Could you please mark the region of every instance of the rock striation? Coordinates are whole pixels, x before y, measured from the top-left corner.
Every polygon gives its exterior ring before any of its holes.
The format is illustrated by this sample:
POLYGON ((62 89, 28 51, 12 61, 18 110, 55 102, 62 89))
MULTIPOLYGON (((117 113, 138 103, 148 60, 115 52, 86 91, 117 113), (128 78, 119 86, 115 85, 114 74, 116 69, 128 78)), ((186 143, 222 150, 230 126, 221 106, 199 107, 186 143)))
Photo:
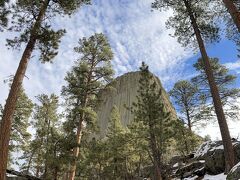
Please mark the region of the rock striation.
MULTIPOLYGON (((137 90, 138 92, 139 84, 139 80, 141 76, 139 71, 135 72, 130 72, 118 77, 106 87, 106 89, 101 92, 100 95, 100 102, 97 110, 98 124, 100 128, 100 138, 103 138, 105 136, 111 111, 114 105, 118 108, 123 126, 127 126, 134 118, 133 114, 127 109, 127 107, 131 107, 133 102, 136 102, 137 90)), ((168 95, 164 89, 159 79, 155 76, 154 75, 154 80, 155 80, 157 84, 157 88, 162 90, 162 99, 164 102, 166 106, 167 111, 171 112, 172 117, 176 117, 176 113, 169 99, 168 95)))

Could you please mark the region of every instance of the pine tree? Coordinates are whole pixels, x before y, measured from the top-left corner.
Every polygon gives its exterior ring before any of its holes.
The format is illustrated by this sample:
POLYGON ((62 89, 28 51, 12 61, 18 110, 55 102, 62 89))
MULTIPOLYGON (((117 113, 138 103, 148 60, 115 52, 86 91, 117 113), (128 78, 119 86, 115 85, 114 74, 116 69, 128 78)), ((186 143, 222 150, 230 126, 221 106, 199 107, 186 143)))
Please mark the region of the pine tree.
POLYGON ((39 61, 46 62, 51 61, 57 54, 57 50, 59 45, 60 39, 63 35, 65 31, 63 29, 55 31, 52 27, 51 21, 49 20, 58 15, 70 15, 75 12, 77 8, 81 5, 85 3, 89 3, 89 0, 77 0, 61 1, 45 0, 41 1, 39 0, 35 1, 25 0, 18 0, 13 8, 14 8, 13 19, 13 26, 9 29, 15 31, 20 32, 19 37, 16 37, 12 40, 7 40, 8 44, 13 47, 20 47, 21 43, 26 43, 26 47, 22 55, 18 68, 14 77, 12 85, 4 108, 1 126, 0 131, 0 175, 0 179, 5 179, 5 175, 7 164, 7 158, 9 142, 10 138, 11 124, 14 112, 16 105, 17 99, 20 89, 27 67, 29 61, 31 57, 34 50, 38 49, 40 53, 39 61))
MULTIPOLYGON (((29 119, 32 113, 33 109, 33 104, 32 102, 26 94, 23 88, 21 87, 19 96, 17 102, 16 108, 14 112, 12 126, 10 139, 9 152, 8 166, 11 167, 11 165, 18 164, 12 157, 12 153, 19 151, 24 151, 24 150, 28 144, 28 142, 31 138, 31 134, 27 131, 30 126, 29 119)), ((3 108, 0 105, 0 113, 1 113, 0 117, 2 117, 3 108)), ((11 85, 11 81, 10 79, 10 83, 11 85)), ((1 123, 1 118, 0 121, 1 123)))
POLYGON ((235 162, 234 152, 228 127, 224 113, 218 88, 214 78, 213 71, 211 67, 209 58, 205 47, 205 43, 210 42, 214 42, 219 39, 218 28, 212 19, 213 19, 212 12, 208 9, 209 7, 208 1, 202 0, 204 1, 193 0, 195 1, 185 0, 156 0, 152 5, 153 8, 162 10, 163 9, 168 9, 170 6, 174 11, 174 16, 170 17, 167 23, 168 27, 173 27, 175 30, 174 35, 183 46, 193 45, 198 46, 204 63, 204 68, 206 73, 210 88, 215 110, 217 117, 223 142, 225 158, 226 166, 226 172, 229 172, 232 167, 234 166, 235 162))
POLYGON ((108 162, 109 164, 105 169, 108 173, 108 178, 113 179, 125 179, 127 175, 126 174, 128 173, 128 169, 126 167, 126 142, 127 144, 125 137, 126 131, 124 127, 122 126, 121 122, 121 118, 117 107, 113 105, 110 116, 107 133, 106 135, 107 139, 106 146, 107 144, 107 150, 106 150, 108 162))
POLYGON ((153 161, 153 165, 155 169, 155 179, 161 180, 163 176, 163 156, 167 148, 168 141, 170 140, 171 134, 170 126, 171 120, 170 113, 166 112, 166 107, 165 107, 161 97, 162 96, 161 91, 157 89, 156 85, 156 81, 154 81, 154 77, 149 71, 147 66, 143 63, 141 69, 140 67, 141 73, 141 77, 139 81, 140 85, 138 91, 137 102, 133 104, 133 112, 135 116, 135 121, 140 122, 146 127, 148 143, 150 148, 153 161))
POLYGON ((38 105, 36 104, 32 123, 35 130, 36 128, 36 133, 33 140, 30 143, 29 147, 26 149, 22 158, 26 162, 22 165, 21 169, 30 174, 30 170, 35 172, 37 177, 41 177, 47 180, 57 179, 66 164, 61 150, 62 146, 63 134, 60 132, 61 128, 59 122, 61 116, 57 113, 58 107, 58 97, 52 93, 50 96, 43 94, 36 97, 40 104, 38 105))
MULTIPOLYGON (((217 84, 219 91, 222 103, 224 107, 224 111, 226 116, 230 117, 232 119, 237 119, 239 108, 236 104, 232 103, 240 96, 240 89, 236 88, 232 88, 232 86, 235 82, 237 77, 235 75, 229 74, 229 70, 223 65, 220 64, 218 58, 210 58, 210 62, 213 72, 216 84, 217 84)), ((205 71, 204 72, 204 67, 202 59, 199 59, 197 63, 193 64, 195 68, 199 73, 196 77, 192 78, 192 82, 200 87, 199 88, 199 89, 206 99, 206 103, 210 104, 209 103, 209 100, 211 100, 211 94, 205 71)), ((207 106, 207 110, 205 115, 209 116, 210 115, 214 108, 211 104, 207 106)))
POLYGON ((180 117, 183 121, 183 122, 187 124, 189 130, 192 131, 192 128, 199 120, 196 119, 197 111, 199 110, 200 100, 198 87, 194 85, 190 82, 185 80, 180 80, 174 84, 174 86, 170 92, 169 91, 170 96, 174 99, 174 103, 176 104, 180 113, 180 117))
POLYGON ((7 17, 10 12, 7 8, 6 6, 9 1, 10 0, 0 0, 0 31, 3 31, 3 28, 6 28, 8 24, 8 19, 7 17))
POLYGON ((240 34, 240 10, 238 9, 237 4, 238 3, 240 4, 237 0, 223 0, 223 2, 232 18, 233 21, 238 29, 238 30, 240 34))
POLYGON ((71 71, 67 73, 65 79, 68 85, 63 87, 62 91, 62 95, 66 98, 66 102, 68 107, 68 120, 65 124, 65 129, 68 131, 70 139, 72 139, 74 143, 73 154, 74 159, 71 165, 69 180, 73 180, 75 176, 76 167, 76 163, 79 156, 79 147, 81 142, 81 138, 84 131, 84 124, 86 124, 86 128, 93 127, 96 119, 96 114, 94 110, 97 104, 97 95, 101 89, 103 89, 105 84, 111 80, 113 73, 110 63, 113 57, 113 53, 107 40, 103 34, 96 34, 88 38, 84 38, 79 40, 79 46, 74 48, 75 52, 79 53, 81 56, 81 58, 77 60, 75 66, 73 66, 71 71))
MULTIPOLYGON (((226 7, 222 1, 214 0, 216 1, 211 1, 213 2, 209 5, 213 8, 210 9, 213 11, 218 22, 225 22, 225 24, 221 26, 226 34, 226 37, 230 40, 231 40, 236 43, 238 53, 238 57, 240 55, 239 51, 240 45, 240 33, 236 25, 233 20, 233 19, 226 8, 226 7)), ((240 4, 238 0, 232 0, 232 2, 229 1, 229 2, 234 4, 236 7, 239 13, 240 13, 240 4)))
POLYGON ((29 139, 30 141, 31 135, 28 131, 28 129, 30 126, 29 119, 32 113, 33 109, 33 104, 31 100, 29 99, 25 93, 23 87, 22 89, 21 87, 20 92, 17 102, 16 108, 14 112, 12 126, 10 140, 10 156, 9 161, 12 160, 11 155, 13 152, 20 151, 24 151, 24 150, 28 144, 29 139))
POLYGON ((187 155, 192 152, 196 150, 196 148, 198 148, 203 141, 201 137, 197 135, 184 126, 184 122, 180 121, 182 120, 178 120, 174 123, 173 124, 174 133, 174 138, 176 141, 176 150, 181 153, 179 154, 186 155, 187 155))

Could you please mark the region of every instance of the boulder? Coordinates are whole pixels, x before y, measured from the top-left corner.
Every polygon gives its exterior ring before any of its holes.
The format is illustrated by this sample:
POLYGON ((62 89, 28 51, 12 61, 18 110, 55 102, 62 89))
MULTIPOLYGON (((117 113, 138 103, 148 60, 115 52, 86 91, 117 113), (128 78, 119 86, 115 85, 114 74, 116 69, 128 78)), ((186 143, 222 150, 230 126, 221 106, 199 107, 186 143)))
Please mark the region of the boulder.
POLYGON ((177 177, 186 178, 192 176, 198 175, 200 176, 204 176, 205 172, 205 167, 204 169, 205 163, 204 161, 195 161, 191 163, 184 166, 180 168, 176 171, 176 175, 177 177))
POLYGON ((236 180, 240 179, 240 162, 234 166, 228 174, 226 179, 229 180, 236 180))
MULTIPOLYGON (((193 157, 197 160, 205 160, 205 168, 208 174, 214 175, 219 174, 224 172, 225 168, 225 163, 224 152, 223 148, 222 141, 210 141, 203 143, 197 151, 196 150, 195 157, 193 157)), ((240 142, 238 141, 234 141, 233 144, 235 155, 238 161, 240 160, 240 142)))

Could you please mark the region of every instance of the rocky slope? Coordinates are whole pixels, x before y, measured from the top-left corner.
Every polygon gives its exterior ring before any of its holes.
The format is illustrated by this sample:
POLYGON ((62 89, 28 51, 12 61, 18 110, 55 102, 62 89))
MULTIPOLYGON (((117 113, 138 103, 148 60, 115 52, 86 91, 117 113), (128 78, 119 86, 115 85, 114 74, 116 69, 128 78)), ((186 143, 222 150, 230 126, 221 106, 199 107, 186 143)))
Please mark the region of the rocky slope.
MULTIPOLYGON (((240 179, 240 163, 236 164, 228 174, 229 175, 224 175, 225 166, 224 153, 223 148, 222 141, 209 141, 202 144, 197 151, 188 156, 184 157, 179 156, 172 159, 170 166, 171 166, 172 174, 173 179, 198 180, 196 179, 213 179, 219 180, 223 179, 232 180, 236 180, 240 179), (208 178, 205 177, 208 176, 208 178)), ((240 141, 234 140, 232 142, 235 154, 236 160, 238 163, 240 160, 240 141)))
MULTIPOLYGON (((122 124, 125 126, 130 123, 133 119, 133 115, 131 113, 126 107, 130 107, 134 101, 135 102, 136 102, 136 98, 139 85, 140 73, 139 71, 135 72, 130 72, 116 78, 113 82, 108 85, 106 89, 102 92, 101 93, 100 97, 101 101, 97 112, 99 125, 100 129, 100 137, 104 137, 106 131, 110 113, 113 106, 115 105, 118 107, 121 117, 122 124)), ((173 117, 176 117, 176 113, 170 101, 169 102, 169 98, 160 81, 156 76, 155 79, 156 83, 157 81, 157 87, 162 90, 162 98, 166 106, 168 111, 170 111, 173 117)))

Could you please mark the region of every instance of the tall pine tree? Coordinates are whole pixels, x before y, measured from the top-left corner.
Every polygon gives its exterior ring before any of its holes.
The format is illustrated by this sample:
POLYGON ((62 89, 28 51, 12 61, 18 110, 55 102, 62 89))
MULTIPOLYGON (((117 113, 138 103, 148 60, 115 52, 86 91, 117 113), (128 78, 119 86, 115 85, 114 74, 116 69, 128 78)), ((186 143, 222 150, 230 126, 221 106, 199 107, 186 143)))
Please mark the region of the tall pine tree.
POLYGON ((217 41, 219 39, 218 28, 212 19, 213 17, 212 11, 208 10, 209 6, 208 1, 204 0, 203 1, 193 0, 156 0, 152 5, 153 8, 161 10, 171 8, 175 11, 172 17, 170 17, 167 23, 168 27, 171 27, 175 29, 174 35, 183 46, 193 45, 198 46, 203 60, 205 73, 206 73, 210 88, 215 110, 217 117, 220 130, 223 142, 225 158, 226 166, 226 172, 229 172, 231 168, 235 165, 235 160, 233 148, 230 135, 228 126, 226 120, 218 88, 214 78, 213 71, 211 67, 209 58, 205 47, 205 43, 217 41))
MULTIPOLYGON (((238 88, 232 88, 232 87, 235 82, 237 77, 234 75, 230 74, 228 69, 223 65, 220 64, 218 58, 210 58, 210 63, 213 70, 215 81, 218 87, 221 99, 224 109, 225 115, 231 118, 232 119, 237 119, 238 115, 239 107, 234 102, 240 95, 240 89, 238 88)), ((204 96, 206 100, 206 104, 207 110, 205 112, 207 113, 201 113, 209 119, 208 115, 212 116, 211 115, 214 110, 214 106, 213 108, 212 103, 209 104, 209 100, 211 103, 211 94, 206 74, 204 70, 204 65, 202 59, 200 58, 197 63, 194 64, 195 69, 200 73, 196 76, 192 78, 192 82, 199 87, 199 89, 200 93, 204 96)))
MULTIPOLYGON (((11 154, 17 151, 24 151, 31 137, 31 135, 28 131, 28 129, 30 126, 29 117, 30 119, 33 109, 33 104, 32 102, 27 96, 22 87, 20 90, 20 93, 17 102, 16 108, 14 112, 12 126, 10 140, 10 152, 9 157, 10 155, 9 161, 15 159, 10 157, 12 157, 11 154)), ((10 164, 13 163, 15 162, 11 162, 10 164)))
POLYGON ((174 86, 170 92, 169 93, 170 95, 173 99, 178 108, 177 108, 181 114, 181 116, 180 117, 187 126, 190 131, 192 131, 192 127, 198 122, 195 117, 197 113, 198 108, 200 104, 199 93, 197 86, 194 86, 191 82, 184 80, 180 80, 174 84, 174 86))
POLYGON ((62 146, 63 134, 60 132, 61 128, 59 120, 60 120, 60 116, 57 112, 58 108, 58 97, 52 93, 50 96, 42 94, 36 97, 40 103, 35 105, 35 109, 33 117, 33 121, 32 123, 33 127, 36 131, 32 140, 29 144, 24 153, 22 157, 25 161, 21 168, 23 170, 27 172, 27 173, 34 172, 36 176, 46 179, 57 179, 64 169, 64 167, 66 164, 62 155, 61 146, 62 146))
POLYGON ((68 120, 65 124, 66 129, 71 137, 73 137, 74 147, 72 156, 75 158, 71 164, 70 174, 68 179, 73 180, 75 176, 77 161, 79 154, 79 147, 81 142, 81 138, 84 131, 84 123, 87 127, 86 128, 91 127, 96 119, 96 114, 94 110, 97 104, 97 95, 101 89, 103 89, 105 84, 112 79, 113 71, 110 64, 113 56, 109 43, 103 34, 96 34, 88 38, 83 38, 79 40, 79 46, 74 48, 75 52, 79 53, 80 57, 65 78, 67 85, 63 87, 62 94, 65 98, 68 106, 68 120))
POLYGON ((239 10, 237 5, 239 5, 240 3, 236 0, 223 0, 223 2, 232 18, 233 21, 238 29, 238 30, 240 34, 240 10, 239 10))
POLYGON ((8 149, 9 145, 10 135, 12 120, 20 88, 30 59, 32 55, 33 51, 38 49, 40 53, 39 61, 46 62, 51 61, 57 54, 57 50, 59 45, 60 39, 63 35, 65 31, 62 29, 57 31, 52 28, 51 19, 58 15, 70 15, 75 12, 78 7, 85 3, 89 3, 90 0, 71 0, 67 1, 43 0, 38 0, 34 1, 28 0, 18 0, 14 6, 14 9, 12 14, 13 22, 13 26, 9 29, 15 31, 20 32, 20 35, 12 40, 7 40, 8 44, 13 47, 19 47, 23 43, 27 44, 23 52, 18 68, 14 77, 8 97, 4 108, 0 132, 0 179, 4 180, 7 165, 8 149))
POLYGON ((134 121, 141 123, 145 126, 147 134, 146 138, 148 141, 154 168, 155 170, 155 179, 160 180, 163 178, 163 156, 166 150, 170 139, 172 135, 170 127, 171 119, 170 113, 168 113, 166 108, 164 105, 162 98, 162 94, 161 89, 158 89, 156 85, 156 81, 154 80, 154 76, 149 72, 148 67, 143 63, 141 69, 140 67, 141 73, 141 77, 139 81, 140 85, 138 90, 137 101, 135 104, 134 102, 132 107, 134 115, 135 116, 134 121))

